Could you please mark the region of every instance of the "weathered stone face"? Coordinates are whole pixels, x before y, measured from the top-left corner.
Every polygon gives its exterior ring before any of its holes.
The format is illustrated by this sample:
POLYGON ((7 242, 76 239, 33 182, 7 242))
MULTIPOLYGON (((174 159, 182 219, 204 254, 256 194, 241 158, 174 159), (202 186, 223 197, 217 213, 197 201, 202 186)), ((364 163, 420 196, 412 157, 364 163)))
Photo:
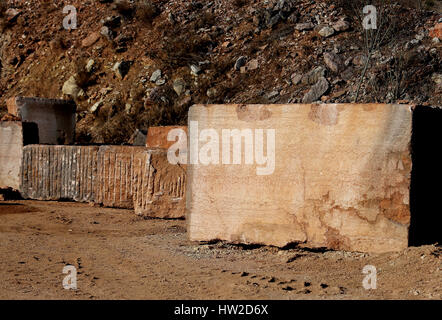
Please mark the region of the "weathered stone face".
MULTIPOLYGON (((186 180, 185 166, 170 164, 167 158, 167 151, 158 149, 150 150, 144 147, 118 146, 64 146, 31 145, 23 147, 23 167, 20 180, 20 165, 14 168, 18 181, 13 182, 20 186, 20 192, 24 198, 43 200, 56 200, 65 199, 83 202, 91 202, 110 207, 133 209, 139 215, 160 218, 183 218, 185 214, 185 186, 186 180)), ((21 165, 21 153, 14 158, 20 159, 21 165)))
POLYGON ((7 105, 9 113, 19 117, 25 122, 33 122, 38 125, 39 135, 39 143, 56 145, 65 144, 73 144, 75 139, 75 124, 76 106, 73 101, 53 99, 34 98, 22 97, 15 97, 7 100, 7 105))
POLYGON ((145 151, 145 147, 105 146, 100 147, 94 146, 62 146, 32 145, 24 147, 23 162, 23 170, 20 190, 24 198, 43 200, 55 200, 66 199, 84 202, 92 202, 101 204, 105 206, 132 209, 133 205, 133 173, 134 154, 145 151))
POLYGON ((177 141, 168 141, 168 134, 173 130, 181 130, 182 132, 187 134, 187 126, 165 126, 163 127, 151 127, 148 129, 148 133, 147 137, 146 146, 152 148, 158 148, 167 149, 171 147, 177 141))
POLYGON ((185 199, 186 169, 186 165, 173 165, 169 163, 167 156, 167 150, 157 150, 149 150, 136 155, 134 165, 135 169, 134 184, 135 182, 134 201, 134 205, 135 213, 139 215, 154 218, 185 218, 185 199))
POLYGON ((136 155, 145 151, 146 147, 118 146, 101 146, 98 153, 98 160, 97 179, 95 184, 96 188, 96 196, 94 201, 109 207, 125 208, 130 209, 134 208, 133 198, 135 187, 134 181, 135 169, 134 164, 136 155))
POLYGON ((13 189, 18 190, 20 186, 20 170, 22 161, 23 135, 23 130, 22 123, 17 121, 0 121, 0 189, 12 188, 13 189))
MULTIPOLYGON (((379 105, 375 104, 355 105, 330 104, 326 105, 225 105, 193 106, 189 113, 189 134, 200 138, 198 149, 190 142, 187 192, 188 230, 191 240, 208 241, 216 239, 239 243, 252 243, 281 246, 291 243, 302 243, 306 246, 368 252, 383 252, 405 249, 408 244, 408 230, 410 221, 409 196, 411 161, 409 146, 411 137, 412 115, 411 107, 403 105, 379 105), (242 142, 242 160, 240 165, 224 164, 222 129, 251 130, 252 135, 246 147, 242 142), (274 142, 274 169, 260 175, 258 168, 265 166, 258 162, 258 150, 269 153, 269 145, 274 142), (215 154, 216 142, 208 148, 209 140, 193 132, 197 122, 199 134, 205 129, 213 129, 219 138, 219 165, 208 149, 215 154), (259 147, 259 128, 264 134, 263 145, 259 147), (268 137, 272 129, 275 134, 274 140, 265 138, 265 132, 268 137), (252 151, 252 161, 248 160, 244 150, 252 151), (209 155, 209 163, 200 160, 209 155)), ((233 147, 227 156, 232 159, 233 147)))
POLYGON ((56 200, 65 199, 83 202, 92 202, 95 198, 95 188, 97 176, 98 147, 94 146, 59 146, 37 145, 31 145, 23 147, 23 167, 21 177, 21 181, 20 192, 24 198, 40 200, 56 200))

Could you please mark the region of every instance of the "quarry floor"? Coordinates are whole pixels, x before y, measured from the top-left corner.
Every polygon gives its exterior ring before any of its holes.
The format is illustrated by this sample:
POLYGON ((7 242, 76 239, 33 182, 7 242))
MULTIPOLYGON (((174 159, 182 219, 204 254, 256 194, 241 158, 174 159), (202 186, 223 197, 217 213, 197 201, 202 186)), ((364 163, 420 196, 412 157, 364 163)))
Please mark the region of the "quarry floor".
POLYGON ((272 247, 235 246, 223 243, 201 244, 188 241, 186 234, 186 222, 181 220, 148 220, 135 216, 131 210, 113 209, 68 202, 0 201, 0 299, 442 299, 442 248, 431 245, 419 247, 412 247, 397 253, 371 254, 295 249, 282 250, 272 247), (68 264, 77 268, 77 290, 64 290, 62 283, 64 276, 63 269, 68 264), (362 272, 365 265, 374 265, 377 270, 377 290, 365 290, 362 283, 365 276, 362 272))

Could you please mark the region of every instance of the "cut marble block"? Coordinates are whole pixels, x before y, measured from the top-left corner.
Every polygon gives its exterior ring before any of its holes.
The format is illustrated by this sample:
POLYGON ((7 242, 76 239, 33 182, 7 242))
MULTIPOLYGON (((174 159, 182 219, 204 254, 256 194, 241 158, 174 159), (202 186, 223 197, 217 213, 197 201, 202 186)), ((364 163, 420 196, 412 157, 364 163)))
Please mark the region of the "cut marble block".
POLYGON ((275 245, 281 247, 294 243, 305 246, 367 252, 386 252, 407 248, 410 219, 409 196, 411 167, 410 144, 412 125, 412 110, 408 105, 356 104, 309 104, 304 105, 196 105, 191 108, 189 114, 189 136, 190 140, 187 193, 188 229, 190 239, 197 241, 224 240, 237 243, 275 245), (230 134, 236 135, 237 139, 229 139, 230 134), (244 130, 235 133, 232 129, 244 130), (241 132, 246 137, 241 140, 241 132))
POLYGON ((186 175, 186 169, 185 165, 173 165, 169 163, 167 156, 167 150, 156 149, 158 150, 149 150, 136 155, 134 164, 135 168, 135 182, 134 203, 135 213, 139 215, 154 218, 185 218, 185 197, 186 175))
POLYGON ((59 200, 63 199, 84 202, 92 202, 95 198, 95 182, 97 178, 97 167, 98 151, 99 147, 93 146, 61 146, 39 145, 31 145, 23 147, 23 163, 22 167, 20 191, 22 196, 27 199, 46 200, 59 200))
POLYGON ((122 146, 101 146, 98 153, 98 166, 95 196, 95 202, 102 204, 107 207, 111 207, 132 209, 134 206, 133 200, 134 190, 134 167, 135 157, 138 153, 142 153, 147 149, 144 147, 122 146))
POLYGON ((22 123, 17 121, 0 121, 0 189, 5 189, 10 188, 18 190, 20 186, 20 173, 22 158, 23 139, 24 141, 22 123))

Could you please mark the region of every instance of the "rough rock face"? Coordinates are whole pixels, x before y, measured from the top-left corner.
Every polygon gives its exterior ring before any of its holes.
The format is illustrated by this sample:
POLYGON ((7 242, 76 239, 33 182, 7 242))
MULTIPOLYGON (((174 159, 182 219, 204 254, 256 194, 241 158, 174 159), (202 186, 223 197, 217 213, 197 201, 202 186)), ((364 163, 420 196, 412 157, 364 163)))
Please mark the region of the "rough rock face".
POLYGON ((185 218, 186 166, 170 164, 167 158, 167 151, 158 149, 156 150, 149 150, 136 155, 134 164, 135 170, 134 183, 135 187, 134 196, 134 205, 135 213, 142 216, 157 218, 185 218))
MULTIPOLYGON (((194 160, 188 166, 187 204, 188 218, 188 230, 191 240, 206 241, 217 239, 238 243, 253 243, 282 246, 292 243, 302 243, 311 247, 323 247, 353 251, 378 252, 401 250, 408 246, 408 230, 410 221, 409 196, 411 161, 409 146, 411 135, 412 115, 411 106, 373 104, 351 105, 336 104, 308 105, 198 105, 191 108, 189 115, 190 131, 189 136, 199 137, 199 150, 191 142, 189 158, 194 160), (222 140, 222 129, 250 129, 251 138, 242 148, 242 165, 227 165, 224 159, 223 146, 232 142, 222 140), (258 175, 267 154, 267 165, 271 159, 273 141, 274 145, 274 170, 258 175), (253 161, 246 162, 247 154, 248 149, 253 161), (271 140, 271 130, 275 130, 275 139, 271 140), (220 148, 218 165, 216 159, 218 146, 220 148)), ((230 148, 227 153, 227 159, 235 148, 230 148)))
POLYGON ((303 103, 311 103, 316 101, 329 90, 329 84, 327 80, 323 77, 321 77, 315 85, 311 87, 311 89, 307 92, 303 98, 303 103))
POLYGON ((22 177, 20 191, 24 198, 43 200, 55 200, 66 199, 84 202, 95 202, 109 207, 128 208, 133 208, 133 171, 134 155, 138 152, 142 152, 146 149, 142 147, 116 146, 63 146, 32 145, 24 147, 22 177))
POLYGON ((84 202, 92 202, 95 198, 95 184, 97 177, 97 167, 98 151, 99 147, 93 146, 60 146, 38 145, 31 145, 23 147, 23 168, 21 176, 21 181, 20 192, 23 198, 42 200, 55 200, 66 199, 84 202))
POLYGON ((147 149, 144 147, 120 146, 103 146, 99 148, 98 157, 98 164, 96 186, 96 196, 94 201, 109 207, 123 208, 132 209, 134 206, 133 202, 134 188, 134 178, 135 170, 134 166, 136 153, 142 153, 147 149))
MULTIPOLYGON (((185 193, 186 175, 185 166, 170 164, 167 157, 167 151, 158 149, 153 150, 142 147, 120 146, 64 146, 31 145, 23 147, 23 167, 20 184, 20 164, 13 168, 16 172, 17 178, 16 184, 20 186, 20 192, 24 198, 43 200, 54 200, 67 199, 82 202, 91 202, 101 204, 105 206, 131 209, 135 207, 135 212, 140 215, 159 218, 183 218, 185 214, 185 193)), ((22 163, 15 160, 21 159, 21 153, 22 145, 14 159, 14 163, 22 163)))
MULTIPOLYGON (((320 98, 327 103, 354 102, 364 66, 362 56, 366 56, 365 31, 354 14, 354 9, 363 14, 364 1, 298 0, 294 1, 266 0, 247 1, 233 0, 201 1, 177 0, 125 0, 133 13, 121 13, 113 0, 91 1, 72 0, 69 4, 77 7, 79 30, 67 34, 62 25, 64 1, 27 1, 3 0, 4 6, 10 10, 8 27, 0 35, 0 79, 0 117, 4 116, 6 99, 17 95, 51 97, 71 96, 77 102, 77 142, 83 144, 121 144, 128 141, 135 128, 145 130, 153 124, 160 125, 183 124, 191 104, 209 101, 213 103, 301 103, 303 97, 317 81, 292 81, 294 73, 305 77, 317 68, 329 68, 323 58, 324 52, 334 52, 343 63, 341 70, 322 73, 329 84, 328 92, 320 98), (146 21, 138 15, 146 3, 155 5, 153 20, 146 21), (236 70, 235 65, 239 57, 246 57, 246 64, 236 70), (317 33, 324 28, 331 36, 324 38, 317 33), (161 70, 161 77, 149 81, 156 70, 161 70), (103 37, 98 39, 97 31, 103 37)), ((380 32, 393 41, 383 41, 375 54, 371 57, 358 101, 391 103, 395 101, 406 100, 414 104, 442 105, 442 87, 432 80, 432 75, 440 72, 442 53, 440 42, 433 39, 442 33, 439 9, 440 1, 401 1, 382 1, 387 8, 378 10, 386 13, 380 32), (437 8, 426 7, 417 9, 415 4, 420 2, 437 3, 437 8)))
POLYGON ((25 122, 35 122, 38 126, 40 143, 45 144, 73 144, 75 137, 76 113, 76 106, 73 101, 54 99, 33 98, 23 97, 14 97, 7 100, 8 113, 20 117, 25 122))

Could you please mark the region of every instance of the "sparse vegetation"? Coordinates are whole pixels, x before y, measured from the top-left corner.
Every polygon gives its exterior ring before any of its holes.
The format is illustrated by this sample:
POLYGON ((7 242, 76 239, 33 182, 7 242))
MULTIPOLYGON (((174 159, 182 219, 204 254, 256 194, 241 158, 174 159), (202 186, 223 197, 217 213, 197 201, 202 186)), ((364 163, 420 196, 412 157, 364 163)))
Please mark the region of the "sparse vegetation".
POLYGON ((117 12, 124 16, 128 17, 132 16, 133 12, 133 8, 131 4, 128 0, 117 0, 115 3, 115 8, 117 12))
POLYGON ((7 9, 7 7, 6 0, 0 0, 0 18, 3 18, 7 9))
POLYGON ((7 21, 6 17, 6 13, 7 7, 6 0, 0 0, 0 32, 3 32, 6 28, 8 24, 7 21))
POLYGON ((159 8, 151 1, 147 0, 142 0, 136 4, 136 18, 145 23, 149 23, 150 24, 160 12, 159 8))
MULTIPOLYGON (((409 30, 407 23, 412 24, 409 18, 401 16, 401 10, 396 1, 386 0, 378 0, 371 2, 376 8, 376 14, 377 18, 376 25, 377 29, 365 29, 363 23, 365 16, 362 9, 366 6, 366 2, 359 0, 350 1, 348 0, 342 0, 338 2, 346 12, 348 16, 353 19, 353 24, 357 26, 359 36, 356 40, 356 44, 362 47, 364 52, 364 63, 360 72, 360 76, 354 98, 353 102, 358 102, 361 96, 361 92, 367 77, 367 73, 373 63, 373 57, 377 52, 378 56, 383 49, 390 50, 395 49, 398 53, 398 57, 393 59, 393 64, 385 66, 388 68, 377 74, 376 76, 385 78, 376 82, 373 78, 369 79, 370 87, 376 92, 381 88, 388 89, 390 92, 382 92, 387 99, 398 100, 403 92, 400 87, 402 81, 403 67, 400 56, 403 55, 403 43, 400 42, 398 34, 407 32, 409 30), (378 86, 380 82, 384 86, 378 86)), ((407 6, 412 5, 407 1, 402 1, 402 5, 407 6)))
POLYGON ((235 7, 240 8, 244 6, 247 2, 246 0, 233 0, 233 3, 235 7))

